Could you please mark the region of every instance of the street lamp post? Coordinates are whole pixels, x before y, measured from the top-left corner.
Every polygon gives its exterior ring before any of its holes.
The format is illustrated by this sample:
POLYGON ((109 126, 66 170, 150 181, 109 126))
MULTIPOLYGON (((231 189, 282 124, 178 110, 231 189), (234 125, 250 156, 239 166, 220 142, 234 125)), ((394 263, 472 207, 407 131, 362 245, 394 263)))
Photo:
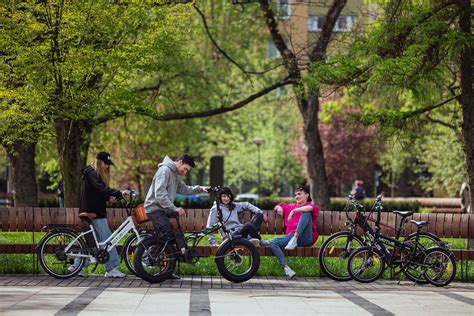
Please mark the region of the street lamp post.
POLYGON ((262 137, 256 137, 253 139, 253 143, 257 146, 257 160, 258 178, 258 190, 259 198, 261 195, 261 186, 260 167, 260 147, 262 144, 264 140, 262 137))

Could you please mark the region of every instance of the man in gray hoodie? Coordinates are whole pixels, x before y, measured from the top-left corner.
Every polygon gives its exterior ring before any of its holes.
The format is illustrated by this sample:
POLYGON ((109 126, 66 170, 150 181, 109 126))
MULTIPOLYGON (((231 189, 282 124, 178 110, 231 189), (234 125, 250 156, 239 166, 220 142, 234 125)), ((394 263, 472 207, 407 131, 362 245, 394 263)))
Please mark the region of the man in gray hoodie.
POLYGON ((195 164, 191 156, 184 154, 174 161, 167 156, 164 158, 163 162, 158 165, 158 169, 154 177, 146 197, 144 205, 147 214, 154 226, 158 234, 172 234, 173 230, 169 217, 184 216, 185 212, 183 208, 177 207, 173 203, 177 193, 189 195, 208 191, 208 187, 196 186, 187 186, 181 178, 191 171, 195 164))

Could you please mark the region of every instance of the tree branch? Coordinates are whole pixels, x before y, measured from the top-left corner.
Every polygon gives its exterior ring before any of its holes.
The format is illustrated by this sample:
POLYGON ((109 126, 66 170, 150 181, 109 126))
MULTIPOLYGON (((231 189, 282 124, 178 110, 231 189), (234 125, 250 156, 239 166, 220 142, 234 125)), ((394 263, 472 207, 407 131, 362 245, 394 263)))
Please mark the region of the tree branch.
POLYGON ((429 113, 425 113, 425 116, 427 120, 433 123, 439 124, 453 130, 458 134, 456 126, 445 122, 441 120, 432 118, 429 113))
POLYGON ((214 109, 202 111, 186 113, 159 113, 152 109, 148 108, 140 108, 135 110, 135 113, 147 116, 159 121, 166 121, 187 119, 207 117, 225 113, 233 111, 241 108, 255 100, 259 98, 280 87, 291 84, 295 83, 294 79, 286 78, 284 80, 267 87, 228 107, 223 106, 214 109))
POLYGON ((241 65, 227 54, 225 50, 221 48, 211 33, 205 16, 204 14, 194 2, 193 6, 200 16, 204 26, 205 31, 214 46, 227 60, 233 64, 246 75, 250 74, 255 75, 262 75, 278 67, 274 67, 267 70, 261 71, 247 70, 241 65))
POLYGON ((437 108, 441 107, 446 104, 455 99, 457 99, 457 96, 454 96, 437 104, 428 106, 423 108, 408 112, 403 113, 401 119, 406 119, 415 116, 425 113, 429 112, 437 108))
POLYGON ((266 23, 271 36, 274 43, 279 52, 282 57, 285 67, 291 76, 294 77, 301 78, 300 69, 299 71, 298 62, 296 56, 292 50, 290 50, 279 31, 277 22, 270 6, 268 0, 259 0, 260 5, 261 9, 264 14, 266 23))
POLYGON ((347 0, 334 0, 330 8, 329 9, 323 26, 317 42, 314 48, 310 54, 310 59, 312 62, 324 60, 324 54, 331 39, 334 27, 341 12, 344 7, 345 7, 347 0))

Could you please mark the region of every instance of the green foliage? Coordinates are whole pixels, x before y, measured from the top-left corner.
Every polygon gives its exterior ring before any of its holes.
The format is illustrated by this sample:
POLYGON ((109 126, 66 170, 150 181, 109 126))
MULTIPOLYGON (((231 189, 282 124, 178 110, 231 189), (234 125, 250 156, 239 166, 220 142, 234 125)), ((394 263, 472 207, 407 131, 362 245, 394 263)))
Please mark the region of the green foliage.
POLYGON ((209 141, 201 147, 200 151, 205 160, 209 160, 214 154, 224 155, 226 184, 239 188, 242 181, 258 182, 258 148, 253 142, 254 138, 258 136, 265 139, 259 148, 260 154, 261 187, 277 195, 283 186, 292 186, 303 181, 302 166, 292 154, 294 142, 298 135, 299 119, 292 106, 272 100, 266 98, 265 102, 256 102, 239 111, 211 119, 205 129, 209 141))
POLYGON ((424 137, 417 145, 417 156, 422 166, 426 168, 431 175, 430 179, 421 179, 421 184, 425 191, 439 189, 445 190, 450 196, 457 196, 462 183, 466 181, 466 172, 464 160, 464 155, 461 141, 453 137, 453 131, 440 127, 437 133, 433 134, 432 137, 424 137))

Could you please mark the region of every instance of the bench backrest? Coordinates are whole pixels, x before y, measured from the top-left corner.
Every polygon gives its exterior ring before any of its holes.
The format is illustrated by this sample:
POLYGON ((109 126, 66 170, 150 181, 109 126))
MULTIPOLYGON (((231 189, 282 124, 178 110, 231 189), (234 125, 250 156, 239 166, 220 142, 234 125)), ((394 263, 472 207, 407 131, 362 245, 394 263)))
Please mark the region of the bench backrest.
MULTIPOLYGON (((40 232, 44 225, 52 223, 57 224, 71 224, 80 225, 81 221, 78 217, 78 208, 21 207, 1 207, 0 212, 0 232, 40 232)), ((432 214, 415 214, 408 219, 429 221, 430 225, 424 230, 443 238, 474 238, 474 214, 432 214)), ((345 229, 346 214, 342 212, 321 211, 318 220, 317 229, 320 235, 328 235, 345 229)), ((182 228, 187 231, 194 231, 202 229, 206 225, 209 209, 188 209, 186 217, 181 220, 182 228)), ((268 223, 262 225, 260 232, 264 234, 284 234, 283 218, 272 211, 264 211, 268 218, 268 223)), ((120 208, 108 208, 109 225, 115 230, 127 216, 125 210, 120 208)), ((396 228, 400 219, 398 215, 391 213, 382 213, 382 222, 396 228)), ((405 226, 405 235, 415 231, 415 226, 408 223, 405 226)), ((384 226, 381 233, 388 235, 394 235, 394 231, 384 226)), ((244 222, 250 220, 252 213, 244 212, 241 217, 244 222)), ((141 224, 141 227, 152 229, 151 223, 141 224)))

